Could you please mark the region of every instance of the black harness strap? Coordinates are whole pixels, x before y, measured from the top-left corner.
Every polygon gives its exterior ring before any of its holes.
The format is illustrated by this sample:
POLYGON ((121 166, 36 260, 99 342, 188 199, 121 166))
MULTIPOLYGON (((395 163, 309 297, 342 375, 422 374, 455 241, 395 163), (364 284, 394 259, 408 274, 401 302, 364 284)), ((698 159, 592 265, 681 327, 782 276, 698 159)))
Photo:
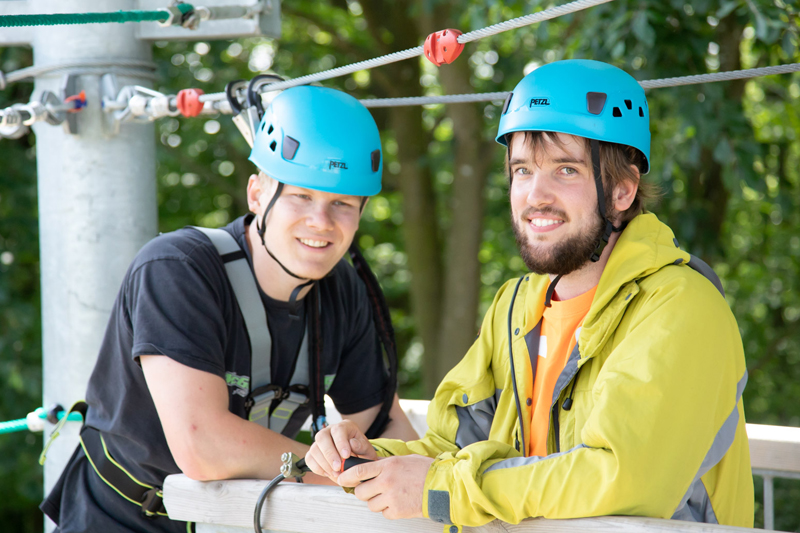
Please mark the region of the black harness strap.
POLYGON ((110 456, 102 436, 98 430, 85 425, 80 434, 80 443, 88 460, 95 471, 102 480, 124 498, 130 502, 141 507, 142 515, 148 518, 154 518, 158 516, 168 516, 163 503, 163 494, 161 488, 141 482, 134 477, 110 456))
POLYGON ((309 389, 312 412, 312 436, 326 425, 326 413, 324 401, 325 392, 321 365, 323 344, 322 339, 322 327, 321 322, 319 285, 315 284, 307 295, 311 311, 308 319, 309 323, 309 389))
POLYGON ((389 365, 389 382, 381 409, 366 433, 367 438, 378 438, 383 432, 391 420, 389 416, 397 386, 397 368, 398 364, 396 343, 394 331, 391 321, 389 309, 377 279, 355 243, 354 241, 349 250, 350 257, 359 276, 365 284, 373 311, 373 319, 381 342, 387 354, 389 365))

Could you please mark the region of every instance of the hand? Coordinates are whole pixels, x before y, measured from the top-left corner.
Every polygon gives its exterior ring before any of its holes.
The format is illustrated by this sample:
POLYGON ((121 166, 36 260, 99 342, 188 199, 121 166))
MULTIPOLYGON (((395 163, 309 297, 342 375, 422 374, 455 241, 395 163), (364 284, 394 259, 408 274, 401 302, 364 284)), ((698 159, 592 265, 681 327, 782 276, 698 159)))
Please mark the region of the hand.
POLYGON ((317 433, 315 437, 315 442, 305 457, 307 466, 316 474, 326 476, 336 482, 341 471, 343 459, 346 459, 354 455, 360 457, 373 460, 377 459, 377 455, 374 449, 355 423, 349 420, 345 420, 340 423, 325 428, 317 433))
POLYGON ((338 483, 343 486, 355 487, 355 494, 358 499, 368 502, 369 509, 374 512, 380 512, 388 519, 423 517, 422 506, 424 491, 424 483, 429 469, 434 459, 418 455, 388 457, 382 460, 355 466, 338 476, 338 483))

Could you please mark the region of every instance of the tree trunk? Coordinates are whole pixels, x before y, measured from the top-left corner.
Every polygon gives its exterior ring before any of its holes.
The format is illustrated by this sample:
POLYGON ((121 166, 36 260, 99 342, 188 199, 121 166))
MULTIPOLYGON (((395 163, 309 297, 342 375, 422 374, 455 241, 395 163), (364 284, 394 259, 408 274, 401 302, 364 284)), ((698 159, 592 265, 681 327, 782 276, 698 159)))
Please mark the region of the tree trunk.
MULTIPOLYGON (((452 222, 447 238, 444 280, 443 308, 436 360, 436 380, 440 380, 451 368, 460 361, 475 339, 480 287, 480 264, 477 257, 482 239, 484 207, 484 192, 487 174, 492 160, 492 145, 482 139, 482 105, 470 104, 448 105, 446 113, 453 123, 454 139, 453 183, 451 200, 452 222)), ((470 68, 465 56, 450 65, 443 65, 440 69, 440 79, 446 94, 473 92, 470 82, 470 68)))

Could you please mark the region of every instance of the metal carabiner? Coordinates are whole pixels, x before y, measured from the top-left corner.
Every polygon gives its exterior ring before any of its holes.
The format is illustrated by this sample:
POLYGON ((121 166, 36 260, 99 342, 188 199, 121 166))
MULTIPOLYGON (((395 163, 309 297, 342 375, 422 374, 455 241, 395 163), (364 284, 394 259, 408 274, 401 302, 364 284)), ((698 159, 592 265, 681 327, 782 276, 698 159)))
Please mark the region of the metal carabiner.
MULTIPOLYGON (((249 83, 247 89, 247 99, 248 105, 253 106, 257 109, 259 119, 263 116, 264 112, 263 101, 263 97, 260 90, 263 86, 284 81, 283 77, 273 74, 262 74, 254 77, 249 83)), ((273 92, 272 99, 279 93, 275 91, 270 91, 265 94, 269 95, 273 92)))

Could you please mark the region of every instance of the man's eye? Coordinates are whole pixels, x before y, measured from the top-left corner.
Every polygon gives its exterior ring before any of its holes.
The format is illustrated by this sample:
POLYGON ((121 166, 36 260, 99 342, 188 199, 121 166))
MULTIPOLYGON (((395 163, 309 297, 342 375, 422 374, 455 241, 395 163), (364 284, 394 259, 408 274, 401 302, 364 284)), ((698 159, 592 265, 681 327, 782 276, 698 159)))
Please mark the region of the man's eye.
POLYGON ((519 167, 513 172, 516 174, 527 174, 529 173, 527 168, 523 167, 519 167))
POLYGON ((309 196, 305 194, 296 194, 295 196, 300 199, 306 200, 310 200, 310 196, 309 196))
POLYGON ((571 167, 564 167, 562 170, 565 174, 570 175, 577 174, 578 172, 577 170, 571 167))

